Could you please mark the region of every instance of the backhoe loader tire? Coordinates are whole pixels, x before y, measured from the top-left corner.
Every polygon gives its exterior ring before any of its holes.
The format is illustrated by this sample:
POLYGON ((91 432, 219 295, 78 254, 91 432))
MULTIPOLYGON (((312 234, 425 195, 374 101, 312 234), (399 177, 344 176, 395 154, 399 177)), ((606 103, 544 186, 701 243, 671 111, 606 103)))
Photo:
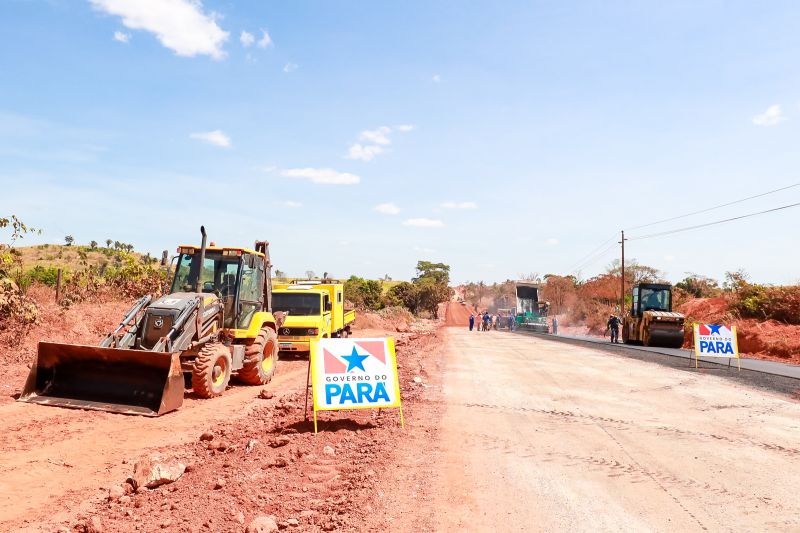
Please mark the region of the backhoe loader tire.
POLYGON ((202 398, 210 398, 221 395, 225 390, 230 380, 232 361, 229 349, 220 343, 207 343, 202 347, 195 360, 192 375, 192 388, 195 394, 202 398))
POLYGON ((243 368, 239 370, 237 375, 239 380, 248 385, 263 385, 268 383, 272 379, 277 361, 278 357, 278 338, 275 331, 268 327, 262 329, 252 344, 246 348, 243 368))

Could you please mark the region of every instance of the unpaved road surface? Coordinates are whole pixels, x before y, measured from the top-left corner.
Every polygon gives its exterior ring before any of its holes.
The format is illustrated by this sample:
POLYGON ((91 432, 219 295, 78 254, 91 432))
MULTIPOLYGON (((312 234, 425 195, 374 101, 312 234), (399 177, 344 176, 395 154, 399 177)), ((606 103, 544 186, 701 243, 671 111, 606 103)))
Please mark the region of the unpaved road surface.
MULTIPOLYGON (((260 401, 256 399, 261 387, 233 386, 221 397, 210 400, 198 400, 187 396, 182 407, 178 411, 156 418, 57 408, 17 402, 0 406, 0 528, 0 532, 18 528, 26 523, 33 524, 68 517, 75 513, 76 502, 88 506, 104 495, 107 487, 130 476, 133 461, 147 451, 156 448, 167 449, 195 441, 201 433, 222 422, 243 417, 260 401)), ((306 377, 306 362, 295 360, 280 362, 276 376, 265 388, 269 390, 301 390, 306 377)))
POLYGON ((429 455, 430 486, 418 503, 415 513, 428 513, 437 531, 643 531, 800 530, 800 403, 712 375, 687 372, 584 348, 501 332, 471 333, 464 328, 448 328, 444 335, 447 343, 440 403, 442 409, 440 440, 429 455))

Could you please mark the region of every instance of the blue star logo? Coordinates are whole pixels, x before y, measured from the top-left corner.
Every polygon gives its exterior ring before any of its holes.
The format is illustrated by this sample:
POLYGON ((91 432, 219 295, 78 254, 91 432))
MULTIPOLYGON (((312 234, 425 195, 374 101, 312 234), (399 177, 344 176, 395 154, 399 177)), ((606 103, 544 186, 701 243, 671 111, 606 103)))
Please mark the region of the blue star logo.
POLYGON ((719 325, 708 325, 709 330, 711 335, 721 335, 720 328, 723 326, 719 325))
POLYGON ((341 357, 348 362, 348 367, 346 372, 349 372, 353 370, 358 368, 362 371, 366 371, 363 365, 363 361, 369 357, 369 355, 359 355, 356 350, 355 346, 354 346, 351 354, 346 356, 341 357))

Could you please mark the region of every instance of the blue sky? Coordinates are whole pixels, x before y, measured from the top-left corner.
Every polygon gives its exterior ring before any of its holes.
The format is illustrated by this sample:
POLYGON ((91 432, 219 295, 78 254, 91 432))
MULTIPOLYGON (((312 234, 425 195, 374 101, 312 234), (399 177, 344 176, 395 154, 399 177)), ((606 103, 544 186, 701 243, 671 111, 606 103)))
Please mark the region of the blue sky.
MULTIPOLYGON (((284 271, 409 278, 418 259, 448 262, 455 280, 500 280, 531 272, 567 273, 579 265, 582 277, 594 276, 616 257, 616 248, 581 266, 579 261, 620 230, 800 182, 800 68, 800 4, 793 2, 418 2, 111 0, 4 0, 0 5, 0 213, 14 213, 45 231, 24 243, 59 242, 69 233, 79 242, 120 240, 156 254, 181 242, 196 242, 201 222, 216 242, 243 245, 268 238, 276 266, 284 271)), ((800 207, 707 229, 628 243, 627 255, 663 270, 675 281, 689 271, 719 277, 726 271, 744 267, 759 282, 786 283, 800 280, 800 254, 794 246, 800 207)), ((630 230, 630 236, 697 224, 800 201, 800 186, 773 195, 643 230, 630 230)))

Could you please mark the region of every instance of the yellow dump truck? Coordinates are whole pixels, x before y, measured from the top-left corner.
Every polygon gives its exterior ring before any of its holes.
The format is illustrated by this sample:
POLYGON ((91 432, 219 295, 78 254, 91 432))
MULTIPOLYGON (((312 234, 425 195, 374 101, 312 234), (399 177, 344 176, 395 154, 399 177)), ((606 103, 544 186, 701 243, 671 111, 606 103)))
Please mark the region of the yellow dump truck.
POLYGON ((272 307, 275 312, 281 311, 287 314, 285 320, 279 330, 279 350, 289 352, 309 352, 311 339, 345 337, 349 336, 356 315, 354 310, 344 310, 344 284, 328 280, 310 280, 308 281, 294 281, 288 284, 274 284, 272 294, 272 307))

